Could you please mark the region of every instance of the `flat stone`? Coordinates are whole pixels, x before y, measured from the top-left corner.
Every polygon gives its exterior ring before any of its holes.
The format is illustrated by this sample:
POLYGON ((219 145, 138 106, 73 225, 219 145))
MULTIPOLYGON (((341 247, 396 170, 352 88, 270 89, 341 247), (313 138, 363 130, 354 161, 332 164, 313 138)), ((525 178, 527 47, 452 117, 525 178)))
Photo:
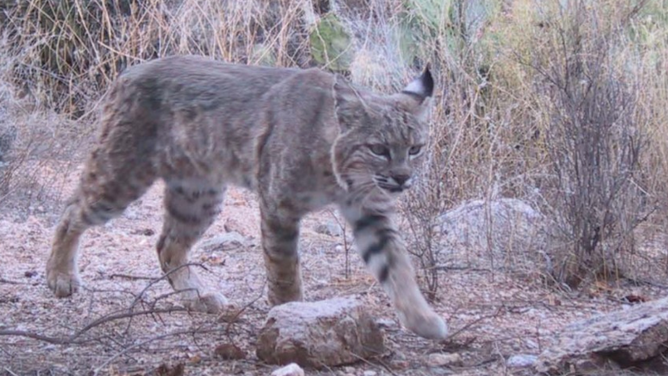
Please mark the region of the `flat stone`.
POLYGON ((340 224, 335 221, 326 221, 326 222, 318 224, 315 229, 315 232, 335 237, 343 236, 343 230, 340 224))
POLYGON ((431 353, 427 358, 427 362, 426 362, 429 367, 435 367, 456 366, 460 366, 462 363, 461 356, 457 353, 446 354, 440 353, 431 353))
POLYGON ((353 363, 366 358, 385 352, 383 333, 375 322, 374 317, 359 300, 351 297, 311 302, 293 302, 274 307, 269 313, 265 324, 258 337, 257 357, 268 364, 286 364, 294 362, 304 367, 314 367, 335 366, 353 363))
MULTIPOLYGON (((538 372, 552 374, 561 374, 568 372, 586 373, 592 370, 630 368, 650 368, 659 366, 654 360, 664 356, 668 342, 668 297, 658 300, 636 305, 624 310, 598 315, 588 319, 575 322, 565 327, 559 335, 557 344, 541 353, 536 363, 535 367, 538 372)), ((667 372, 664 368, 656 371, 667 372)))

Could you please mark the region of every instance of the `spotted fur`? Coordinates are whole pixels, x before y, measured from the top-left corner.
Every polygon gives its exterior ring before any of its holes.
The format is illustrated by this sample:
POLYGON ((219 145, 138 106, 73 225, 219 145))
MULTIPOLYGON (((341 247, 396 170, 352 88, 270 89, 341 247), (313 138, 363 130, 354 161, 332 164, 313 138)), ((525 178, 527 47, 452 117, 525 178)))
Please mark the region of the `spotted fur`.
POLYGON ((187 252, 219 215, 226 186, 232 184, 256 191, 260 199, 262 243, 268 281, 268 299, 273 305, 303 299, 300 264, 297 249, 300 219, 307 213, 329 204, 338 205, 344 217, 353 225, 356 244, 363 259, 390 296, 404 325, 422 337, 443 338, 447 333, 444 321, 433 312, 419 292, 403 241, 393 222, 394 202, 399 193, 410 186, 427 140, 427 127, 424 121, 425 99, 432 95, 433 81, 428 70, 399 93, 385 97, 347 83, 344 79, 317 69, 307 70, 253 67, 223 63, 197 56, 163 58, 128 69, 110 88, 102 112, 99 137, 85 165, 78 190, 68 204, 58 225, 47 265, 47 283, 59 298, 73 294, 81 285, 76 262, 79 238, 88 227, 102 224, 121 214, 130 203, 142 196, 156 179, 165 181, 163 229, 157 245, 158 261, 174 289, 182 292, 187 304, 202 311, 217 312, 227 304, 223 295, 205 290, 193 269, 187 267, 187 252))

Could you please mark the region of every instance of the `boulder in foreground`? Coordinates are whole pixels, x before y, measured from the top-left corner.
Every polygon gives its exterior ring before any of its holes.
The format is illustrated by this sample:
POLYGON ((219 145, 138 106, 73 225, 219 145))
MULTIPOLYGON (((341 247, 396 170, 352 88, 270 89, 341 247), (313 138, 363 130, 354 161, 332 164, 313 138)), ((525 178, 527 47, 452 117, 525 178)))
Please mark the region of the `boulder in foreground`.
POLYGON ((363 358, 380 354, 385 351, 383 334, 373 317, 359 300, 350 297, 311 302, 293 302, 274 307, 269 313, 266 323, 259 335, 257 347, 257 356, 266 363, 281 364, 297 363, 301 366, 318 368, 326 366, 334 366, 356 362, 363 358))

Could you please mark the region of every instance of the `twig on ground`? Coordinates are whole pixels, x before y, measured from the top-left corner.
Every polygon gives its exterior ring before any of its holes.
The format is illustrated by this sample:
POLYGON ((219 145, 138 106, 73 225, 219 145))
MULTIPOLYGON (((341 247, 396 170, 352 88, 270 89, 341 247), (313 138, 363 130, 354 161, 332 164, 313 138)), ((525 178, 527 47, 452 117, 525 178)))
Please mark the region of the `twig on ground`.
MULTIPOLYGON (((261 288, 259 290, 260 292, 257 297, 253 299, 238 310, 233 316, 226 320, 229 323, 226 327, 225 333, 229 338, 229 333, 231 326, 238 318, 242 313, 254 304, 260 299, 264 296, 264 290, 268 279, 265 278, 261 288)), ((218 318, 219 319, 223 318, 221 313, 218 318)))
MULTIPOLYGON (((142 298, 146 292, 154 285, 163 280, 167 279, 171 274, 175 273, 183 268, 191 266, 198 266, 206 271, 210 270, 201 263, 186 263, 175 268, 155 279, 150 281, 145 287, 135 298, 128 309, 131 313, 139 302, 143 302, 142 298)), ((129 330, 132 320, 130 320, 126 328, 126 331, 129 330)), ((185 292, 191 290, 181 290, 176 292, 177 294, 185 292)), ((156 301, 154 301, 153 304, 149 304, 152 310, 155 305, 156 301)))
MULTIPOLYGON (((119 357, 124 355, 130 351, 147 344, 156 341, 166 338, 174 336, 193 334, 195 333, 195 330, 180 330, 149 338, 149 339, 132 345, 125 348, 109 358, 105 361, 93 371, 93 375, 97 375, 101 369, 108 365, 114 360, 119 357)), ((205 330, 196 332, 198 333, 202 334, 205 333, 213 333, 221 331, 221 329, 209 329, 205 330)))
POLYGON ((471 369, 476 368, 490 364, 495 362, 498 361, 503 358, 496 354, 489 357, 479 361, 466 368, 470 368, 471 369))
POLYGON ((156 279, 152 280, 147 285, 144 289, 140 292, 132 303, 128 310, 132 310, 135 306, 141 299, 145 292, 157 283, 168 278, 172 274, 184 268, 191 266, 197 266, 209 272, 209 269, 201 263, 186 263, 175 268, 164 274, 156 279))
POLYGON ((78 338, 85 333, 93 328, 112 321, 144 315, 150 315, 164 313, 183 312, 188 311, 184 308, 178 307, 172 307, 174 308, 155 310, 150 310, 134 312, 126 312, 108 315, 102 317, 90 323, 75 333, 68 337, 52 337, 26 331, 12 330, 0 330, 0 336, 18 336, 30 338, 53 344, 63 345, 66 344, 83 344, 92 340, 85 340, 77 341, 78 338))
POLYGON ((8 280, 4 278, 0 278, 0 283, 18 285, 36 285, 36 283, 27 282, 23 282, 8 280))
POLYGON ((150 280, 159 279, 160 277, 137 276, 125 274, 116 273, 109 276, 109 279, 118 278, 128 279, 131 280, 150 280))
MULTIPOLYGON (((167 298, 171 296, 180 294, 188 291, 192 291, 194 289, 190 289, 186 290, 172 291, 158 296, 150 302, 146 302, 147 310, 154 310, 158 302, 163 299, 167 298)), ((127 334, 131 327, 132 323, 132 319, 129 320, 123 333, 127 334)), ((151 316, 155 321, 159 321, 163 324, 165 323, 160 316, 151 314, 151 316)), ((129 312, 132 312, 134 308, 134 302, 133 305, 129 308, 129 312)), ((184 308, 185 311, 191 312, 191 310, 184 308)), ((141 296, 136 297, 140 298, 141 296)), ((142 306, 145 306, 143 303, 142 306)))
POLYGON ((454 332, 449 335, 443 342, 451 341, 455 337, 461 333, 465 331, 484 320, 495 318, 499 316, 503 310, 503 307, 499 307, 494 313, 489 315, 483 316, 473 321, 468 323, 461 328, 454 332))
MULTIPOLYGON (((451 271, 459 271, 480 272, 484 272, 493 273, 495 270, 488 268, 480 268, 468 266, 458 266, 454 265, 450 266, 446 265, 435 265, 432 267, 427 268, 427 270, 451 271)), ((501 268, 498 269, 501 270, 501 268)))
POLYGON ((667 289, 668 289, 668 285, 652 281, 646 279, 642 279, 629 277, 625 277, 625 279, 629 281, 638 285, 647 285, 660 288, 667 289))

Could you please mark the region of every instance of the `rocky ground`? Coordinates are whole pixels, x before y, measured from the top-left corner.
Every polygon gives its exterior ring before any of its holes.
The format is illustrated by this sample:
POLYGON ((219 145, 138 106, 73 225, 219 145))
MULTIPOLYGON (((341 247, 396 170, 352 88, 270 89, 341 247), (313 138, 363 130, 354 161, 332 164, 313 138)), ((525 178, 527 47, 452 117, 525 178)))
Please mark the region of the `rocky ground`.
MULTIPOLYGON (((256 355, 258 334, 270 309, 264 297, 264 273, 259 243, 259 212, 252 193, 230 189, 222 214, 191 254, 191 261, 201 263, 201 278, 235 303, 242 312, 227 318, 184 311, 160 272, 154 248, 161 226, 162 211, 160 183, 118 219, 86 233, 81 245, 83 250, 80 263, 85 290, 70 299, 56 299, 45 286, 44 269, 54 225, 65 198, 72 189, 76 174, 59 189, 61 199, 36 203, 20 214, 10 203, 0 210, 0 362, 0 375, 47 374, 153 374, 270 375, 278 366, 264 364, 256 355)), ((667 290, 659 283, 633 284, 624 280, 611 284, 601 282, 581 291, 568 293, 546 284, 539 268, 497 268, 478 260, 485 252, 464 248, 452 250, 448 256, 468 261, 441 273, 435 309, 446 318, 453 335, 449 340, 439 343, 418 338, 401 327, 383 291, 364 269, 361 261, 351 252, 347 261, 343 232, 331 210, 310 215, 304 222, 300 246, 307 301, 315 301, 341 296, 354 296, 362 301, 385 332, 385 353, 342 366, 306 370, 306 375, 533 375, 537 372, 529 366, 535 357, 558 342, 558 332, 571 322, 667 295, 667 290)), ((64 167, 53 163, 48 170, 57 175, 64 167)), ((598 374, 621 374, 603 369, 598 374)))

